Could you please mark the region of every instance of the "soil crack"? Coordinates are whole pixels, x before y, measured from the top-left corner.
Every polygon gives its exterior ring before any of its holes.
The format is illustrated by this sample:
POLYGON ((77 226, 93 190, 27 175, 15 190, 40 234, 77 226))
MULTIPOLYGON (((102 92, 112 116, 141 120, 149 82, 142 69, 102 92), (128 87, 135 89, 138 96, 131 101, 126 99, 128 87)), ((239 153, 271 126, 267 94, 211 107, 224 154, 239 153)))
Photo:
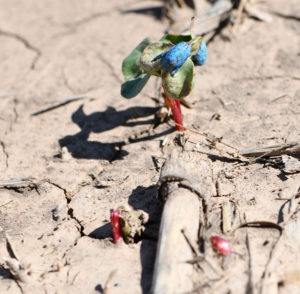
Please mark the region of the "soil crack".
POLYGON ((97 53, 99 54, 97 54, 100 59, 109 69, 112 75, 116 80, 119 83, 123 83, 123 82, 119 76, 116 72, 114 68, 110 62, 99 52, 97 53))
POLYGON ((67 212, 71 219, 73 219, 79 227, 78 229, 80 234, 80 236, 79 237, 75 239, 74 246, 76 246, 78 241, 81 237, 86 236, 84 232, 84 227, 80 221, 74 214, 74 210, 68 205, 71 203, 72 199, 70 193, 64 188, 58 184, 54 182, 47 180, 48 183, 54 186, 63 191, 66 200, 67 206, 67 212))
MULTIPOLYGON (((78 220, 74 214, 74 212, 73 208, 68 208, 68 214, 72 219, 76 221, 76 222, 79 226, 79 230, 80 236, 81 237, 85 236, 84 230, 84 226, 81 224, 80 220, 78 220)), ((76 245, 76 244, 78 240, 79 239, 76 239, 74 245, 76 245)))
POLYGON ((71 197, 67 190, 58 184, 49 180, 46 181, 46 182, 54 186, 63 191, 66 199, 68 205, 71 201, 71 197))
POLYGON ((14 99, 13 101, 13 105, 12 110, 14 114, 14 117, 10 124, 9 130, 12 131, 14 123, 15 124, 16 124, 19 117, 19 115, 17 109, 18 99, 14 99))
POLYGON ((7 169, 8 167, 8 161, 9 155, 7 151, 6 150, 6 146, 4 142, 5 141, 1 141, 0 139, 0 145, 4 154, 5 158, 5 165, 7 169))
POLYGON ((75 90, 70 84, 66 74, 64 70, 62 70, 62 74, 63 82, 66 88, 70 91, 71 91, 72 94, 75 94, 76 92, 75 90))
POLYGON ((16 33, 8 32, 1 29, 0 30, 0 35, 1 35, 12 38, 20 42, 28 49, 34 52, 35 52, 36 55, 33 60, 30 67, 32 69, 34 69, 37 62, 37 61, 42 54, 42 52, 38 48, 33 45, 26 39, 22 36, 16 33))
POLYGON ((119 5, 116 5, 109 9, 105 11, 99 11, 84 17, 83 18, 73 22, 68 25, 72 28, 74 28, 73 29, 89 23, 102 17, 106 17, 111 15, 111 14, 115 12, 122 13, 122 9, 129 6, 130 5, 136 3, 136 1, 134 0, 123 3, 124 4, 119 5))

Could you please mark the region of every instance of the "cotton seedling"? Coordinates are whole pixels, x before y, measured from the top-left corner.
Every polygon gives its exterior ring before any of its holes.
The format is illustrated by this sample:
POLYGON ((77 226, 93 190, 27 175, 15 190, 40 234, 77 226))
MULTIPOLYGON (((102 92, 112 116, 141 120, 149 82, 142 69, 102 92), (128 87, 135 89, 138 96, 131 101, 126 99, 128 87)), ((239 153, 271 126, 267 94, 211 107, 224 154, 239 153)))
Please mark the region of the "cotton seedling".
POLYGON ((163 94, 167 108, 171 109, 177 130, 184 130, 180 102, 184 98, 190 94, 194 84, 194 66, 203 65, 207 58, 207 54, 206 45, 202 37, 190 35, 165 35, 158 42, 153 43, 147 38, 142 41, 123 62, 122 70, 125 80, 121 87, 121 95, 126 98, 133 98, 141 91, 149 79, 151 75, 161 77, 164 92, 163 94))
POLYGON ((128 205, 123 205, 115 209, 111 209, 110 214, 111 226, 113 234, 113 239, 116 244, 123 240, 126 244, 130 243, 134 243, 136 238, 139 238, 145 229, 144 225, 148 220, 148 215, 141 210, 135 210, 132 206, 128 205))

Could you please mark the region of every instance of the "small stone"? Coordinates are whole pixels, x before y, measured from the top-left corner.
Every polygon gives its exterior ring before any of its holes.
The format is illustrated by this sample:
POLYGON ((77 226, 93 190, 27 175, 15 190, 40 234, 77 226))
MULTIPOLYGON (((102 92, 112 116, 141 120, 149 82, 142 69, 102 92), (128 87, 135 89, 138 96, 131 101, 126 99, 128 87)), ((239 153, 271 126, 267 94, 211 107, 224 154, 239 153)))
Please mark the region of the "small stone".
POLYGON ((72 156, 69 152, 66 146, 64 146, 63 148, 62 146, 61 153, 61 159, 64 161, 70 161, 68 160, 72 159, 72 156))

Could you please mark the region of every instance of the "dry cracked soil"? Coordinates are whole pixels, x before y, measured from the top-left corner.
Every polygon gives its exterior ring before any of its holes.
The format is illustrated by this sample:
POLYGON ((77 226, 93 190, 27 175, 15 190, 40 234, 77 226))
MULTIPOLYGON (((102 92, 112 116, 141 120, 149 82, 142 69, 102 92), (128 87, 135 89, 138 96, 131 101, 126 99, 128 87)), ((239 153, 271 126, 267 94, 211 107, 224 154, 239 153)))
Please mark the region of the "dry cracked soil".
MULTIPOLYGON (((300 142, 300 90, 299 86, 300 52, 299 4, 297 0, 285 1, 281 0, 265 1, 264 8, 271 13, 272 21, 267 22, 245 17, 243 23, 235 27, 227 26, 209 42, 207 63, 196 70, 195 88, 187 99, 195 107, 182 109, 187 130, 179 136, 171 120, 153 129, 154 115, 162 104, 159 81, 153 77, 138 98, 127 100, 120 96, 120 86, 123 80, 121 69, 122 61, 145 36, 157 41, 167 28, 167 20, 153 13, 162 7, 162 1, 110 0, 43 0, 0 0, 0 181, 0 293, 16 294, 23 293, 149 293, 153 269, 162 206, 156 199, 156 185, 164 159, 174 147, 194 157, 206 160, 210 163, 215 184, 210 211, 216 215, 216 224, 220 223, 222 203, 229 201, 239 213, 240 222, 260 222, 260 226, 241 229, 225 234, 235 252, 224 266, 223 259, 208 247, 207 257, 212 267, 195 268, 192 278, 197 293, 299 293, 300 281, 300 226, 298 201, 300 182, 300 173, 284 170, 283 157, 277 157, 251 161, 239 160, 234 153, 271 146, 300 142), (150 217, 140 241, 132 245, 113 245, 109 216, 110 209, 127 203, 148 213, 150 217), (104 289, 108 278, 112 272, 109 289, 104 289), (184 139, 184 146, 178 146, 178 136, 184 139)), ((299 156, 289 156, 292 161, 299 167, 299 156)), ((222 234, 219 226, 215 226, 215 233, 222 234)))

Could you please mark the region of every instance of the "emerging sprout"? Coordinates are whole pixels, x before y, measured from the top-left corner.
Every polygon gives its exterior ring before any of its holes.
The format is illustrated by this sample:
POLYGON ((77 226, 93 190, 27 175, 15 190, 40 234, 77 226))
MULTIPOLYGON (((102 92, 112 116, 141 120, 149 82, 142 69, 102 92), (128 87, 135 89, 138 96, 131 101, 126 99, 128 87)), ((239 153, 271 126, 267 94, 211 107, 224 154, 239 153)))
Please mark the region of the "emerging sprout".
POLYGON ((120 242, 122 239, 122 233, 120 223, 119 214, 120 216, 120 211, 118 210, 113 210, 113 208, 110 212, 111 225, 113 234, 113 239, 116 244, 120 242))
POLYGON ((135 239, 140 237, 145 228, 144 229, 144 225, 148 220, 148 215, 140 210, 135 210, 129 205, 122 205, 115 210, 111 210, 111 223, 113 234, 114 243, 118 243, 122 239, 127 243, 134 243, 135 239))
POLYGON ((203 65, 207 59, 206 45, 201 37, 194 37, 191 35, 165 35, 159 42, 153 43, 147 38, 142 41, 123 62, 122 69, 125 80, 121 87, 121 95, 126 98, 133 98, 141 91, 147 82, 151 75, 157 76, 161 78, 164 91, 164 97, 167 108, 171 108, 176 125, 176 130, 183 130, 181 109, 180 108, 180 101, 190 93, 194 84, 194 65, 203 65))
POLYGON ((218 236, 212 236, 210 239, 211 243, 213 247, 220 255, 225 256, 232 252, 230 245, 228 241, 218 236))

